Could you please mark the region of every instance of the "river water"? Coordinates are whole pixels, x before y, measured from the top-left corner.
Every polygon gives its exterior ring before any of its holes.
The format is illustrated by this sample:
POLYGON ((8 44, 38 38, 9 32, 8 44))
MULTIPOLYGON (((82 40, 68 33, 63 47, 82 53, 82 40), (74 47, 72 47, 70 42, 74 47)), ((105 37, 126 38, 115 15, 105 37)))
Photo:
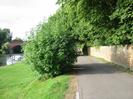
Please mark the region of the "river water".
POLYGON ((15 63, 22 60, 23 58, 23 54, 7 54, 0 57, 0 66, 8 65, 12 64, 16 64, 15 63))

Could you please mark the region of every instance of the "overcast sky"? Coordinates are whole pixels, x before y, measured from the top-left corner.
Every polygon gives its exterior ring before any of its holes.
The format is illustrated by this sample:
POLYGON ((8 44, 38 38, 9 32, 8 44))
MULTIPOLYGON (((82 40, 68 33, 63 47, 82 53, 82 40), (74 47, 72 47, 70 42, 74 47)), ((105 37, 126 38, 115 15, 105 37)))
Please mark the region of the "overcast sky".
POLYGON ((57 11, 58 7, 56 4, 56 0, 0 0, 0 28, 10 28, 10 29, 13 34, 13 38, 19 37, 23 39, 24 39, 26 35, 30 30, 31 28, 36 26, 38 23, 44 19, 46 19, 51 15, 57 11))

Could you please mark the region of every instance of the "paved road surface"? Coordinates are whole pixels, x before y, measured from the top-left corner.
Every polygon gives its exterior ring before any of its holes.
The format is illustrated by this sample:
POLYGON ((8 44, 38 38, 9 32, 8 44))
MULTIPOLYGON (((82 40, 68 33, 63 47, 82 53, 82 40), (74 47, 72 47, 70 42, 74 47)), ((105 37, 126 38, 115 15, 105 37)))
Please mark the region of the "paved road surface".
POLYGON ((75 70, 77 71, 78 87, 79 87, 80 99, 133 99, 133 75, 127 73, 122 71, 117 68, 117 69, 113 66, 110 64, 105 63, 100 60, 97 59, 89 56, 81 56, 79 57, 78 58, 78 62, 76 63, 75 70))

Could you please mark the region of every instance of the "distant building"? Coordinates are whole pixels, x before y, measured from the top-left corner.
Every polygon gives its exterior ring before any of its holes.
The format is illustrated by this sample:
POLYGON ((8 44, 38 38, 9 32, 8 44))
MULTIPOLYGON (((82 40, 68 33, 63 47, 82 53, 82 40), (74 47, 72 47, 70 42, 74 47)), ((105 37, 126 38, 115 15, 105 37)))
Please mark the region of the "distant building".
POLYGON ((22 60, 23 58, 22 46, 24 42, 23 40, 19 39, 14 39, 16 40, 11 40, 13 41, 9 42, 9 49, 7 53, 8 54, 6 54, 1 57, 0 58, 0 67, 2 64, 2 66, 6 65, 15 64, 17 62, 22 60))
POLYGON ((10 52, 8 53, 13 54, 17 54, 22 53, 22 46, 24 42, 23 40, 19 39, 14 39, 16 40, 12 40, 9 44, 9 48, 10 52))

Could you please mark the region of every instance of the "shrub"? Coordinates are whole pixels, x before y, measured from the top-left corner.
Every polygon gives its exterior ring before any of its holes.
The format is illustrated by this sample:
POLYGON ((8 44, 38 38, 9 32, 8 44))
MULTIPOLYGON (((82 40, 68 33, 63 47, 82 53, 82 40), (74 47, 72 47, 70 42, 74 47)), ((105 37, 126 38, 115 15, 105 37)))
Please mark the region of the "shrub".
POLYGON ((63 28, 56 30, 55 30, 56 28, 55 27, 60 25, 61 24, 56 24, 56 25, 54 24, 58 22, 56 20, 55 22, 52 18, 50 19, 49 19, 48 23, 44 23, 39 25, 38 29, 31 33, 35 35, 30 36, 29 40, 28 41, 24 47, 24 54, 26 62, 27 62, 33 66, 35 70, 37 70, 40 74, 49 77, 53 77, 62 74, 66 68, 70 68, 70 67, 75 60, 77 56, 76 51, 75 44, 75 40, 73 35, 72 35, 70 30, 68 28, 66 31, 62 32, 62 30, 63 28), (52 19, 52 24, 51 22, 52 19))

